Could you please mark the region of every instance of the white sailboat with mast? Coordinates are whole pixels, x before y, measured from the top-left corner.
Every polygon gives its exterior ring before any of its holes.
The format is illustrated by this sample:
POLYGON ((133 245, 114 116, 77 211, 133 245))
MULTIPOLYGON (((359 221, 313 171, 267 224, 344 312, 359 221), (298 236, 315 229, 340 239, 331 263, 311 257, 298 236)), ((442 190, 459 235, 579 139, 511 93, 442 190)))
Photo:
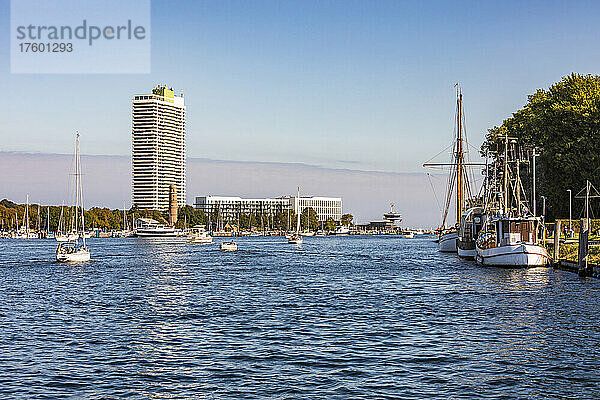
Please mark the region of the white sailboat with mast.
POLYGON ((450 172, 447 185, 445 206, 442 215, 442 219, 439 230, 438 250, 442 252, 457 252, 458 229, 466 203, 466 199, 471 198, 471 191, 467 167, 471 165, 466 159, 467 152, 466 147, 467 140, 466 136, 465 121, 463 105, 462 90, 457 83, 456 123, 455 140, 452 146, 452 159, 450 163, 436 163, 428 162, 423 164, 424 167, 450 167, 450 172), (454 225, 447 226, 447 220, 452 201, 453 193, 455 202, 455 217, 456 221, 454 225))
POLYGON ((298 186, 297 199, 298 204, 297 217, 297 223, 296 232, 288 238, 288 243, 291 244, 302 244, 303 240, 301 235, 300 234, 300 217, 301 213, 300 202, 300 194, 299 190, 300 188, 298 186))
MULTIPOLYGON (((81 178, 81 163, 79 151, 79 135, 78 131, 76 135, 75 158, 75 170, 74 177, 75 195, 74 214, 75 214, 73 230, 76 234, 78 231, 78 226, 80 221, 82 234, 85 232, 84 209, 83 194, 81 178), (82 219, 79 221, 79 216, 82 219)), ((60 262, 82 262, 90 260, 90 253, 89 249, 86 245, 85 235, 81 235, 82 241, 80 245, 78 234, 74 240, 59 244, 56 253, 56 259, 60 262)))

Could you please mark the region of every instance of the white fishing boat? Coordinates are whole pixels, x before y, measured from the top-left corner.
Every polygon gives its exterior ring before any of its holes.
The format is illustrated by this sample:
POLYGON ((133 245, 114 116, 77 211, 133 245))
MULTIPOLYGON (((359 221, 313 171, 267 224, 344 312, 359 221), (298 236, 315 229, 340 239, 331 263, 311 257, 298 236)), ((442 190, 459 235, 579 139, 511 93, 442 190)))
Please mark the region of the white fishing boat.
POLYGON ((232 241, 227 241, 229 242, 225 242, 221 243, 220 248, 223 251, 231 252, 239 250, 238 249, 238 247, 236 243, 232 241))
POLYGON ((191 230, 187 237, 187 241, 191 243, 203 244, 207 244, 212 243, 213 237, 205 230, 203 226, 193 226, 191 230))
MULTIPOLYGON (((79 219, 81 216, 81 230, 85 233, 84 209, 83 194, 81 178, 81 164, 79 150, 79 132, 76 135, 74 178, 75 193, 74 216, 74 231, 77 232, 79 219)), ((86 244, 84 234, 81 245, 77 238, 65 243, 60 243, 56 251, 56 259, 60 262, 84 262, 90 260, 90 251, 86 244)))
MULTIPOLYGON (((515 267, 545 266, 549 261, 549 257, 543 243, 545 228, 541 218, 535 216, 535 202, 534 213, 531 213, 525 201, 524 191, 520 176, 520 163, 522 163, 519 150, 516 146, 516 141, 509 142, 509 138, 505 135, 503 152, 497 151, 497 159, 493 166, 497 170, 502 164, 502 173, 497 175, 495 171, 493 176, 501 176, 503 181, 501 185, 495 178, 487 190, 485 216, 483 228, 476 242, 476 260, 480 265, 515 267)), ((532 197, 535 199, 535 183, 532 197)))
MULTIPOLYGON (((301 214, 300 203, 298 200, 297 220, 297 227, 295 233, 288 238, 288 243, 291 244, 302 244, 303 240, 301 235, 300 234, 300 216, 301 214)), ((300 198, 299 186, 298 189, 298 199, 300 198)))
POLYGON ((502 217, 492 218, 486 226, 490 229, 481 234, 477 241, 476 259, 478 263, 482 265, 497 266, 520 267, 543 266, 549 262, 549 256, 545 248, 540 242, 540 234, 543 229, 541 222, 536 216, 527 217, 507 218, 502 217))

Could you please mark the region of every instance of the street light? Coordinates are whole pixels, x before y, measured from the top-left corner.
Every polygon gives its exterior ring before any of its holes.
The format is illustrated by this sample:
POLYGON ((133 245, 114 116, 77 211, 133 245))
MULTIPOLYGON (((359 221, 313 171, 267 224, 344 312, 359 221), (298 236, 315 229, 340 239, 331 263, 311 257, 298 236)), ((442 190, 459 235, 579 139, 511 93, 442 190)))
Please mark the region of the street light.
POLYGON ((572 225, 572 190, 570 189, 566 190, 569 192, 569 236, 571 235, 572 225))
POLYGON ((539 196, 542 198, 543 202, 543 210, 542 214, 544 222, 545 222, 545 218, 546 204, 546 196, 539 196))

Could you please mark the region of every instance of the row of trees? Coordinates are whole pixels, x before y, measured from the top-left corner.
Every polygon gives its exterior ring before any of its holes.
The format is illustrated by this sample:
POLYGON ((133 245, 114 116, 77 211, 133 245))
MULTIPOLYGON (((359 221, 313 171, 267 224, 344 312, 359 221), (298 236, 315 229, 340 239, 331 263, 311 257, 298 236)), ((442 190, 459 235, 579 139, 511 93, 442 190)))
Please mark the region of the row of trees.
MULTIPOLYGON (((547 198, 546 209, 547 220, 558 218, 569 218, 569 198, 568 189, 572 190, 573 196, 586 185, 586 181, 590 180, 594 186, 600 187, 600 76, 572 74, 546 89, 540 89, 528 97, 528 103, 500 125, 489 130, 483 148, 494 148, 496 143, 506 135, 517 138, 520 144, 530 149, 537 149, 539 153, 537 172, 537 182, 538 204, 542 195, 547 198)), ((578 218, 583 204, 582 200, 573 198, 573 217, 578 218)), ((531 180, 531 169, 523 169, 523 180, 527 185, 531 180)))
MULTIPOLYGON (((297 217, 294 211, 286 212, 279 211, 271 214, 264 214, 242 213, 238 220, 222 220, 216 212, 209 215, 188 205, 179 208, 176 227, 181 228, 199 225, 206 226, 210 224, 213 230, 228 223, 238 226, 245 230, 279 230, 296 229, 297 217)), ((94 207, 84 212, 86 228, 99 228, 106 231, 124 229, 124 223, 131 229, 133 222, 136 218, 145 217, 152 218, 166 225, 168 218, 168 212, 162 212, 151 210, 142 210, 135 207, 125 212, 125 219, 122 210, 94 207)), ((70 229, 75 211, 73 207, 49 206, 42 206, 37 204, 29 204, 29 225, 32 230, 38 227, 38 219, 42 230, 46 229, 48 221, 48 207, 49 207, 49 223, 50 231, 57 231, 62 213, 66 231, 70 229)), ((0 218, 2 230, 11 230, 24 225, 26 205, 14 203, 5 199, 0 202, 0 218)), ((311 208, 305 208, 301 215, 301 229, 315 230, 321 228, 316 211, 311 208)), ((352 214, 345 214, 342 218, 342 224, 349 225, 352 221, 352 214)), ((331 230, 336 229, 336 223, 331 219, 325 223, 325 228, 331 230)))
MULTIPOLYGON (((132 209, 126 212, 126 222, 123 215, 123 210, 94 207, 84 212, 86 228, 99 228, 105 230, 123 230, 125 222, 131 230, 134 218, 145 217, 150 217, 166 224, 165 216, 159 212, 150 210, 146 210, 132 209)), ((30 204, 28 209, 29 213, 29 225, 30 229, 35 229, 39 226, 43 231, 49 226, 50 231, 54 231, 58 230, 62 212, 63 230, 70 230, 73 223, 75 211, 74 207, 64 206, 47 206, 36 204, 30 204)), ((5 199, 0 202, 0 226, 5 230, 11 230, 16 228, 25 226, 26 204, 17 204, 5 199)))

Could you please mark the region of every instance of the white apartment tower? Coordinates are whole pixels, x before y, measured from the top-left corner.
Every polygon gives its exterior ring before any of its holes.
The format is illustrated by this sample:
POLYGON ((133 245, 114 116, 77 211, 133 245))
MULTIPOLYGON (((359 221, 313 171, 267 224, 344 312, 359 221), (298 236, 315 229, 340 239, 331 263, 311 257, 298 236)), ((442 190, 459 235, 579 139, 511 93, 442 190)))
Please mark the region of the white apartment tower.
POLYGON ((169 189, 172 184, 176 186, 179 204, 186 205, 186 110, 183 96, 175 96, 173 90, 163 86, 157 86, 151 94, 135 95, 132 106, 132 205, 144 209, 167 210, 169 205, 169 189))

